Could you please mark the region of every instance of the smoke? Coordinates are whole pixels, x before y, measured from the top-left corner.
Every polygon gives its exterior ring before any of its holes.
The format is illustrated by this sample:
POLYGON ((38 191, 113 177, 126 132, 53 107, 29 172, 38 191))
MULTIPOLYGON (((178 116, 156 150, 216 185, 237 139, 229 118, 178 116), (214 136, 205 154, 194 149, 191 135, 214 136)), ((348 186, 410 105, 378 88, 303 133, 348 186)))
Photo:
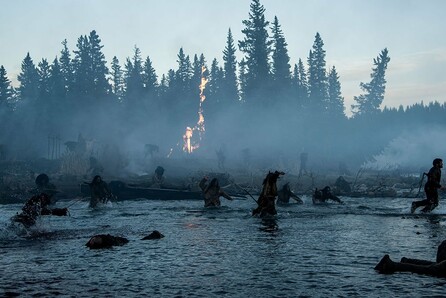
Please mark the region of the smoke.
POLYGON ((371 160, 363 164, 363 168, 378 170, 392 170, 403 169, 417 171, 427 171, 432 165, 432 159, 443 156, 446 148, 446 132, 440 127, 434 127, 428 126, 412 131, 408 131, 404 132, 399 136, 395 138, 384 148, 380 154, 373 156, 371 160))

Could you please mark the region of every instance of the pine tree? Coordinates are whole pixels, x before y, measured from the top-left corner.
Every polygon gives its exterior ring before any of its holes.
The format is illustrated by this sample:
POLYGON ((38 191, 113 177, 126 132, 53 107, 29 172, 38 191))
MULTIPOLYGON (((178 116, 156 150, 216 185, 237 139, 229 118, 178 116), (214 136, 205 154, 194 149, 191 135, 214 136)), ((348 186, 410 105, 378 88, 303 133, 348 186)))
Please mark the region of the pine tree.
POLYGON ((327 111, 330 117, 345 117, 345 113, 344 100, 341 93, 341 85, 339 81, 339 77, 336 70, 335 66, 333 66, 330 71, 328 77, 328 102, 327 111))
POLYGON ((38 89, 39 77, 34 63, 28 51, 26 56, 22 62, 21 68, 21 72, 17 78, 20 83, 18 90, 20 99, 23 100, 36 100, 38 96, 38 89))
POLYGON ((272 70, 272 74, 276 90, 283 94, 287 94, 290 90, 291 84, 291 75, 290 71, 291 67, 289 63, 290 59, 288 54, 287 45, 277 17, 274 17, 274 20, 272 28, 273 38, 272 70))
POLYGON ((315 112, 320 113, 326 110, 326 105, 328 94, 328 82, 326 72, 325 50, 323 48, 324 44, 321 37, 319 33, 316 33, 315 40, 312 49, 310 52, 308 60, 309 69, 308 70, 309 100, 310 109, 315 112))
POLYGON ((50 81, 51 74, 50 73, 50 67, 48 62, 46 59, 42 59, 42 60, 38 65, 37 71, 39 78, 38 88, 39 90, 39 99, 42 103, 46 101, 48 104, 48 98, 50 94, 51 90, 50 81))
POLYGON ((52 65, 50 67, 50 94, 55 98, 56 98, 60 99, 65 96, 65 81, 62 72, 61 67, 57 58, 56 57, 53 61, 52 65))
POLYGON ((124 89, 123 72, 119 63, 118 59, 115 55, 112 59, 111 68, 111 74, 110 72, 112 85, 111 87, 112 92, 115 96, 118 101, 118 102, 122 102, 124 93, 124 89))
POLYGON ((102 52, 103 45, 101 45, 101 40, 95 30, 90 32, 88 39, 89 49, 91 65, 91 74, 93 81, 93 95, 97 97, 103 97, 107 95, 110 89, 110 86, 108 82, 107 77, 109 71, 106 65, 105 55, 102 52))
POLYGON ((14 90, 11 84, 11 81, 7 78, 7 73, 3 65, 1 65, 0 68, 0 111, 4 111, 9 109, 13 102, 14 90))
POLYGON ((380 109, 380 105, 382 104, 384 98, 386 83, 385 74, 390 57, 388 56, 388 52, 387 48, 383 49, 377 58, 373 60, 374 67, 370 76, 372 80, 368 83, 361 82, 360 85, 361 88, 365 93, 359 96, 355 96, 354 99, 357 103, 352 105, 352 110, 355 117, 361 115, 373 115, 379 113, 380 109))
POLYGON ((239 64, 239 75, 240 95, 240 101, 244 103, 247 101, 246 97, 247 79, 247 67, 246 62, 243 57, 239 64))
POLYGON ((137 100, 143 93, 144 89, 143 76, 143 68, 140 49, 136 45, 134 48, 134 54, 132 60, 129 58, 127 58, 125 67, 126 95, 126 100, 129 102, 133 102, 137 100))
POLYGON ((252 0, 250 7, 249 19, 241 22, 246 26, 241 32, 246 35, 243 40, 239 41, 239 48, 245 55, 246 67, 246 85, 244 88, 244 94, 245 98, 250 100, 256 97, 262 102, 260 105, 265 105, 269 97, 267 92, 270 88, 269 84, 270 72, 270 66, 269 61, 271 50, 271 46, 272 42, 269 38, 267 29, 269 24, 265 19, 264 14, 265 10, 258 0, 252 0))
POLYGON ((303 63, 301 59, 299 57, 298 63, 295 67, 294 72, 294 77, 296 92, 296 97, 298 105, 299 108, 308 107, 308 84, 307 75, 304 64, 303 63))
POLYGON ((85 96, 91 94, 94 88, 94 83, 92 71, 91 67, 92 63, 90 53, 90 45, 87 36, 80 36, 76 44, 77 50, 73 51, 76 54, 72 61, 73 69, 73 86, 72 90, 75 96, 80 96, 79 100, 85 100, 85 96))
POLYGON ((223 58, 224 64, 223 68, 224 70, 222 86, 222 94, 227 100, 229 102, 237 103, 239 100, 238 86, 237 79, 237 71, 236 50, 231 30, 229 28, 227 38, 227 43, 225 48, 223 52, 223 58))
POLYGON ((65 92, 69 92, 70 89, 73 83, 73 67, 71 59, 71 55, 67 45, 67 41, 66 39, 62 42, 63 48, 61 51, 61 56, 59 60, 60 68, 64 82, 64 86, 65 92))

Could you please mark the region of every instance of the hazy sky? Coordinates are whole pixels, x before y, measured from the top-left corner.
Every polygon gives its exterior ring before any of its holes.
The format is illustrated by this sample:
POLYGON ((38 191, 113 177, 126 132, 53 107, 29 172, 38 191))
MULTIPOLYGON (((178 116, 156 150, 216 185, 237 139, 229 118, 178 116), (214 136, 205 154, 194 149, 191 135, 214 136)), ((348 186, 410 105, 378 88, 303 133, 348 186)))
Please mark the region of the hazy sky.
MULTIPOLYGON (((0 65, 4 66, 14 84, 23 59, 28 51, 36 64, 43 58, 47 58, 50 63, 59 55, 62 48, 61 42, 67 38, 69 50, 75 50, 78 37, 96 30, 104 46, 103 51, 109 64, 115 55, 123 66, 126 58, 132 56, 135 45, 141 49, 143 59, 149 56, 159 77, 171 68, 176 69, 178 52, 181 46, 187 55, 204 54, 209 65, 215 57, 222 66, 222 52, 226 44, 227 32, 230 27, 236 42, 244 37, 241 32, 244 27, 241 20, 248 19, 250 0, 120 0, 0 0, 0 65)), ((305 63, 313 43, 316 32, 320 33, 325 45, 327 67, 336 66, 339 75, 346 108, 348 112, 355 96, 361 94, 360 82, 369 82, 373 60, 387 46, 391 58, 386 75, 387 85, 384 105, 393 107, 410 105, 416 102, 446 101, 446 39, 444 35, 446 24, 446 0, 306 0, 261 0, 268 22, 277 15, 287 42, 292 66, 301 58, 305 63)))

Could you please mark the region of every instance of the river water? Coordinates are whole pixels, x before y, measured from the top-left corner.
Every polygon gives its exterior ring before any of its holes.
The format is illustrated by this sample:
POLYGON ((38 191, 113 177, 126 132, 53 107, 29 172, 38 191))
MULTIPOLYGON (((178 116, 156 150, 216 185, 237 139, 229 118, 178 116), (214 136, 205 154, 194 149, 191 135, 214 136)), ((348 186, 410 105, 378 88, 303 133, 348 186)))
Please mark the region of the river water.
POLYGON ((421 259, 435 260, 437 247, 446 237, 446 208, 442 204, 430 215, 409 214, 410 198, 342 198, 345 204, 313 205, 309 197, 304 197, 304 205, 278 206, 278 216, 274 219, 265 220, 249 216, 256 203, 251 199, 228 201, 222 198, 222 208, 204 210, 202 201, 155 201, 141 200, 116 202, 99 210, 90 210, 87 202, 58 201, 55 207, 70 206, 70 217, 45 216, 31 231, 10 224, 10 218, 23 207, 18 204, 0 205, 0 296, 83 297, 444 297, 446 293, 446 280, 409 273, 398 273, 391 275, 380 275, 373 268, 385 253, 395 261, 404 256, 421 259), (105 233, 129 238, 127 245, 101 250, 90 250, 84 245, 92 235, 105 233), (155 229, 166 236, 158 240, 140 240, 155 229))

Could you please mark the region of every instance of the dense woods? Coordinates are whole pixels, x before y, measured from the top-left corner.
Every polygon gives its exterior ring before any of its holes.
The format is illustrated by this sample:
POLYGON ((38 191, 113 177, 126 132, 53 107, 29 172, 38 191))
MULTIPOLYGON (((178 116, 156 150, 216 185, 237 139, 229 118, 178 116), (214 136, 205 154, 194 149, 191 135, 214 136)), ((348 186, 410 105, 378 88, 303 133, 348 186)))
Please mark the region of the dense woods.
POLYGON ((352 117, 346 117, 341 81, 343 76, 334 66, 327 68, 322 33, 316 32, 313 45, 306 56, 291 62, 285 36, 277 16, 271 22, 264 18, 265 9, 259 0, 252 0, 247 19, 243 20, 243 40, 235 41, 230 28, 221 38, 227 42, 220 57, 206 57, 201 53, 188 54, 186 49, 180 48, 176 57, 177 67, 164 74, 157 74, 149 57, 141 57, 141 49, 135 46, 132 53, 122 62, 116 56, 105 58, 100 34, 94 30, 78 38, 74 47, 70 46, 73 41, 62 40, 60 56, 34 61, 31 53, 25 53, 17 79, 19 86, 13 87, 6 69, 0 65, 0 142, 9 148, 9 155, 19 159, 46 156, 48 135, 57 135, 63 140, 74 139, 79 133, 105 143, 114 143, 122 148, 141 147, 147 143, 159 144, 162 151, 172 150, 180 157, 183 153, 179 144, 186 127, 193 127, 197 124, 200 99, 200 84, 205 77, 207 83, 204 91, 203 113, 207 130, 198 154, 214 156, 216 149, 224 146, 236 156, 249 147, 253 156, 297 160, 303 150, 326 166, 348 163, 358 165, 365 163, 384 150, 389 143, 402 135, 422 130, 422 127, 445 127, 445 105, 438 102, 423 103, 397 108, 383 107, 386 88, 386 68, 391 61, 389 49, 385 48, 370 60, 370 80, 360 84, 362 93, 355 96, 352 117), (242 57, 238 62, 236 53, 242 57))

